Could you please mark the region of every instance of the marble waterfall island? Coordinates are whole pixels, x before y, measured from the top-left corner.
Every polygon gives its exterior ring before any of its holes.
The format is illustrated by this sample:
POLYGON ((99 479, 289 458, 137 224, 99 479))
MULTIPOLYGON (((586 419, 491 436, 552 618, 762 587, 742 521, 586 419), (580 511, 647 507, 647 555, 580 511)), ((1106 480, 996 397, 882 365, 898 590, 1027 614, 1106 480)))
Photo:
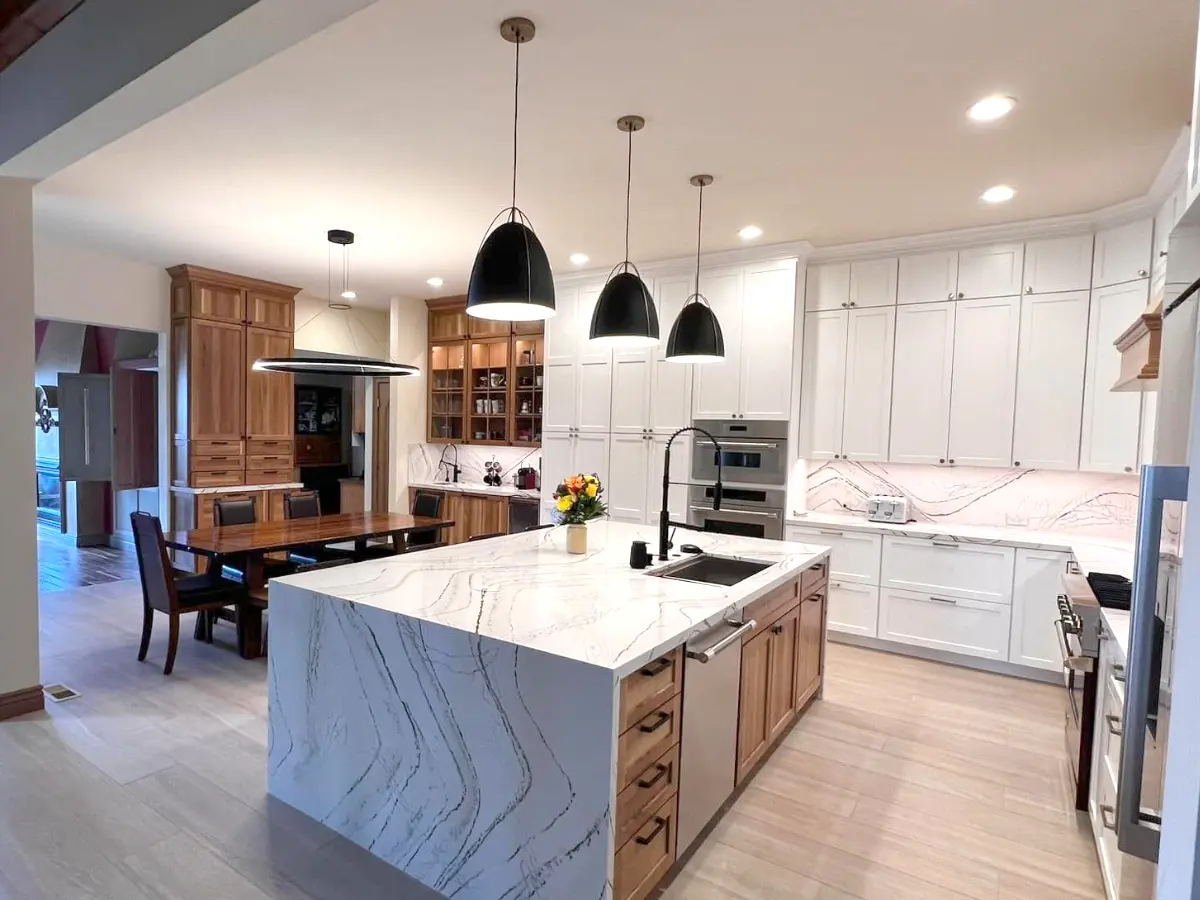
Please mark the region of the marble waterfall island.
POLYGON ((826 555, 829 548, 711 534, 687 535, 706 551, 774 563, 733 588, 670 580, 629 569, 631 540, 655 541, 652 526, 593 523, 587 556, 567 555, 565 529, 541 530, 271 580, 269 792, 443 895, 464 900, 613 898, 620 680, 785 584, 826 555))

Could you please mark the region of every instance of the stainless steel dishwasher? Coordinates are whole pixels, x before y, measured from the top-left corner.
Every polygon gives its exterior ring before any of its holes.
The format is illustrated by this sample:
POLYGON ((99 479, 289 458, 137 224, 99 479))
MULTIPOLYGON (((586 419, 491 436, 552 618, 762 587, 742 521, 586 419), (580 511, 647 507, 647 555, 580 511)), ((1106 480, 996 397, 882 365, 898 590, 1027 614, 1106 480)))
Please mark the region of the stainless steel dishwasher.
POLYGON ((685 652, 677 838, 677 855, 681 857, 732 793, 735 785, 742 638, 754 629, 755 621, 727 622, 688 643, 685 652))

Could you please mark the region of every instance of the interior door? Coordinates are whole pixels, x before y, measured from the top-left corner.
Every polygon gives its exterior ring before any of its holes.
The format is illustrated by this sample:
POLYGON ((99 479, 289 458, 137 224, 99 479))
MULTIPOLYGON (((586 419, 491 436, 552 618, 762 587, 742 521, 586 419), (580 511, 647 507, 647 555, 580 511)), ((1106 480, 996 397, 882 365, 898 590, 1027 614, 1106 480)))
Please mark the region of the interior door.
POLYGON ((371 510, 379 512, 386 512, 390 510, 390 476, 391 464, 390 441, 390 414, 391 382, 390 378, 376 378, 374 384, 374 416, 372 422, 372 465, 371 510))
POLYGON ((114 490, 130 490, 158 486, 158 431, 157 372, 123 368, 118 364, 111 371, 113 422, 113 467, 112 478, 114 490))
POLYGON ((75 374, 61 373, 58 377, 59 435, 59 457, 60 479, 64 481, 89 482, 106 482, 112 479, 113 443, 113 432, 110 376, 106 374, 75 374))

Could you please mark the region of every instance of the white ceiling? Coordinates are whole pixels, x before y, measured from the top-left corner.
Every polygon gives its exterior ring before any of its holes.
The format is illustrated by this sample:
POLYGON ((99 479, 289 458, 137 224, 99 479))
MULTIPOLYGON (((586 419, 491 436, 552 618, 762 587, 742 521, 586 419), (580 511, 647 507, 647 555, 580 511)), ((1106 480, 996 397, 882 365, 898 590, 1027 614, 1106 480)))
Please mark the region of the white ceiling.
POLYGON ((818 246, 1094 210, 1145 193, 1188 117, 1197 29, 1196 0, 852 0, 746 0, 731 5, 678 0, 528 0, 511 10, 487 0, 423 3, 382 0, 117 141, 38 185, 38 228, 161 265, 190 262, 293 283, 325 295, 326 228, 355 230, 354 285, 364 302, 435 293, 424 280, 440 274, 446 294, 464 291, 471 261, 489 221, 509 202, 512 50, 496 33, 504 14, 527 14, 538 23, 537 39, 522 51, 521 170, 517 196, 559 270, 575 250, 590 253, 593 265, 611 265, 622 258, 626 137, 613 124, 622 113, 645 115, 648 128, 635 136, 631 257, 637 262, 687 255, 694 248, 696 195, 687 178, 700 171, 717 177, 706 197, 705 249, 737 247, 736 229, 750 222, 763 227, 763 242, 807 239, 818 246), (1010 118, 987 127, 969 123, 963 113, 974 100, 993 91, 1021 100, 1010 118), (1000 181, 1016 187, 1016 200, 998 208, 980 203, 979 192, 1000 181))

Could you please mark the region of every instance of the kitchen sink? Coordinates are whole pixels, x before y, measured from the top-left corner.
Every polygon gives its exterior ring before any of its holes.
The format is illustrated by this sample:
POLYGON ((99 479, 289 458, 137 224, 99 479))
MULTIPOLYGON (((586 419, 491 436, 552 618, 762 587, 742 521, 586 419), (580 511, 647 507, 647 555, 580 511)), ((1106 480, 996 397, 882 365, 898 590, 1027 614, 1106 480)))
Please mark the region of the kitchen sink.
POLYGON ((773 565, 775 563, 709 554, 699 554, 688 559, 669 565, 649 574, 667 579, 688 581, 727 586, 734 585, 773 565))

